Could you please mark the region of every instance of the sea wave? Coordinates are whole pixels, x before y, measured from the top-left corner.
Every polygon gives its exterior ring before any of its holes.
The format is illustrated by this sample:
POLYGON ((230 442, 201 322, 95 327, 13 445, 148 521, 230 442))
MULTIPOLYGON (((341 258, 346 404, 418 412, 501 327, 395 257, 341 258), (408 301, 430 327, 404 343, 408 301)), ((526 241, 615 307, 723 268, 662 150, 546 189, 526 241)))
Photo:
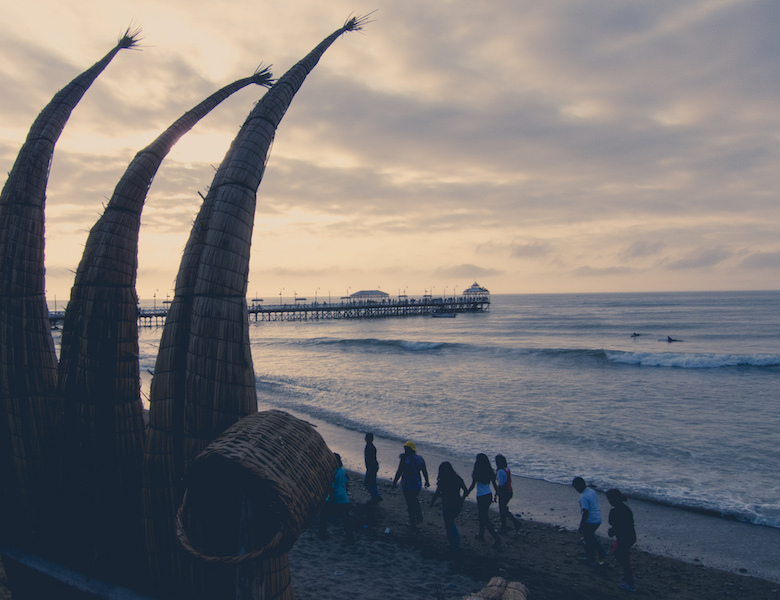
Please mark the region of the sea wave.
POLYGON ((441 342, 415 341, 400 339, 353 338, 331 338, 322 337, 294 341, 300 345, 313 346, 337 346, 347 350, 352 349, 358 349, 362 351, 395 351, 418 352, 427 352, 441 350, 447 348, 454 348, 463 347, 464 345, 455 343, 441 342))
MULTIPOLYGON (((780 528, 780 506, 776 503, 747 503, 736 493, 723 490, 713 494, 711 490, 691 488, 679 482, 669 482, 666 487, 648 486, 640 479, 606 471, 602 473, 594 472, 588 479, 596 483, 595 487, 602 491, 617 486, 630 497, 660 505, 672 507, 706 515, 775 528, 780 528), (610 482, 601 486, 597 482, 610 482)), ((257 383, 258 399, 263 411, 266 405, 289 411, 303 419, 312 419, 344 430, 358 439, 364 431, 371 430, 379 438, 400 442, 410 437, 425 438, 422 433, 408 430, 412 423, 405 423, 399 432, 397 427, 372 420, 361 419, 360 414, 346 413, 323 404, 306 401, 313 395, 320 397, 322 389, 298 381, 258 378, 257 383)), ((526 464, 524 469, 518 466, 516 475, 569 486, 571 479, 571 465, 546 455, 538 465, 526 464)), ((474 455, 474 448, 462 448, 450 438, 447 443, 437 443, 431 440, 426 441, 428 447, 446 456, 453 457, 466 462, 474 455)), ((633 455, 642 455, 660 454, 651 448, 636 446, 629 449, 633 455)), ((468 436, 470 442, 474 436, 468 436)))
POLYGON ((640 352, 589 348, 523 347, 508 347, 500 345, 486 345, 470 343, 396 339, 318 337, 311 338, 285 340, 281 343, 304 347, 328 346, 346 352, 397 353, 429 353, 450 352, 486 355, 502 359, 522 359, 530 357, 543 360, 605 361, 616 364, 688 369, 708 369, 743 366, 754 367, 780 367, 780 354, 770 353, 736 354, 666 352, 640 352))
POLYGON ((636 491, 630 490, 626 495, 651 503, 680 509, 700 514, 757 525, 774 528, 780 528, 780 505, 774 503, 754 504, 745 504, 741 498, 725 495, 714 500, 703 495, 687 496, 686 490, 656 490, 649 492, 640 488, 636 491))
POLYGON ((358 338, 335 338, 319 337, 306 339, 286 340, 284 343, 313 347, 320 346, 338 347, 346 351, 404 352, 427 353, 443 351, 469 353, 486 354, 505 358, 534 356, 545 358, 591 358, 604 360, 604 351, 600 349, 519 347, 508 347, 500 345, 486 345, 470 343, 425 341, 419 340, 396 339, 358 338))
POLYGON ((780 366, 780 354, 722 354, 700 353, 668 353, 605 351, 605 355, 609 361, 616 363, 637 365, 653 367, 668 367, 692 369, 703 369, 741 366, 764 367, 780 366))
POLYGON ((394 433, 392 429, 387 429, 374 422, 352 417, 337 409, 330 408, 327 402, 322 404, 310 402, 313 396, 322 397, 323 393, 327 394, 329 390, 313 385, 309 382, 302 382, 294 380, 275 379, 256 377, 256 386, 259 406, 266 405, 290 411, 303 418, 312 418, 351 432, 364 432, 370 430, 379 437, 400 441, 406 438, 394 433))

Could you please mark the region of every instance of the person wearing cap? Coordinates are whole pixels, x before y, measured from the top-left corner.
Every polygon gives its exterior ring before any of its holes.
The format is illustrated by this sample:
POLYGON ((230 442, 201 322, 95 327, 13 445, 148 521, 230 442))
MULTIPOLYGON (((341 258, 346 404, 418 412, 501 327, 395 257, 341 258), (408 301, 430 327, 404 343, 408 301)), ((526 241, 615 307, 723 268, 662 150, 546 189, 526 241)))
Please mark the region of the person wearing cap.
POLYGON ((423 519, 420 504, 418 499, 422 486, 422 476, 424 476, 426 488, 430 487, 428 472, 423 457, 417 454, 415 442, 407 441, 404 445, 404 453, 400 455, 399 465, 392 484, 393 489, 400 478, 401 486, 406 502, 410 525, 414 530, 423 519))

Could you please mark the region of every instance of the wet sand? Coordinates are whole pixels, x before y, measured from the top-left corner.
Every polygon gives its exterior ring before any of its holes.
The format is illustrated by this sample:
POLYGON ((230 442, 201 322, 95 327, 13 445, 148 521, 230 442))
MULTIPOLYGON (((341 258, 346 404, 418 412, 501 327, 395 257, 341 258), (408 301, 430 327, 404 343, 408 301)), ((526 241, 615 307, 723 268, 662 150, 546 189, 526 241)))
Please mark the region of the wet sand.
POLYGON ((638 549, 631 552, 638 588, 634 594, 618 588, 621 571, 611 555, 603 566, 586 566, 578 535, 572 529, 528 520, 523 520, 520 534, 502 534, 502 549, 494 549, 489 536, 483 541, 476 540, 477 522, 476 504, 468 500, 456 522, 462 538, 462 550, 455 556, 449 552, 439 505, 428 507, 432 491, 422 491, 424 521, 416 533, 408 525, 405 501, 399 488, 392 490, 388 480, 380 481, 380 490, 385 500, 377 506, 366 505, 369 496, 362 486, 361 474, 350 472, 350 487, 355 543, 347 545, 341 521, 330 521, 327 540, 319 538, 316 526, 303 534, 290 553, 293 583, 298 600, 358 598, 369 600, 446 598, 459 599, 482 588, 494 575, 526 584, 533 600, 612 599, 630 596, 676 600, 709 600, 733 598, 757 600, 780 598, 780 584, 751 575, 752 561, 746 561, 748 573, 732 572, 705 567, 697 560, 688 562, 638 549))
MULTIPOLYGON (((634 513, 639 539, 636 548, 661 555, 736 573, 743 572, 780 583, 780 529, 749 524, 698 513, 683 509, 632 499, 630 505, 634 513)), ((513 476, 515 495, 510 505, 513 512, 522 514, 523 519, 574 530, 579 523, 578 493, 569 485, 557 484, 513 476)), ((345 468, 359 472, 363 470, 363 440, 361 434, 318 421, 313 421, 333 452, 341 453, 345 468)), ((380 463, 380 477, 391 479, 395 472, 399 455, 403 449, 400 442, 376 438, 375 442, 380 463)), ((440 461, 449 460, 468 485, 473 464, 455 460, 419 443, 418 451, 426 460, 433 486, 440 461)), ((599 494, 602 513, 605 519, 610 506, 603 494, 599 494)), ((501 449, 485 449, 490 457, 501 449)))
MULTIPOLYGON (((780 529, 744 523, 660 504, 631 499, 629 504, 634 513, 638 536, 635 550, 743 576, 762 578, 780 584, 780 529)), ((570 486, 513 476, 514 497, 510 505, 512 512, 521 515, 525 521, 554 528, 563 528, 573 535, 579 521, 578 493, 570 486)), ((362 473, 364 442, 360 433, 319 421, 306 418, 314 423, 332 450, 341 454, 346 469, 362 473)), ((434 486, 439 463, 448 459, 461 476, 469 483, 472 463, 455 460, 424 444, 418 444, 419 453, 426 459, 432 486, 434 486)), ((389 479, 393 477, 402 448, 402 442, 377 438, 375 442, 380 463, 380 476, 389 479)), ((610 508, 604 494, 599 494, 602 511, 605 521, 610 508)), ((485 450, 490 455, 499 452, 498 448, 485 450)), ((601 535, 606 536, 606 526, 602 526, 601 535)))
MULTIPOLYGON (((483 588, 494 575, 528 586, 532 600, 607 600, 631 596, 669 600, 710 600, 727 599, 780 600, 780 583, 759 577, 757 568, 769 559, 758 552, 752 557, 745 555, 731 561, 742 566, 727 570, 712 568, 693 555, 712 556, 724 553, 728 562, 728 548, 741 549, 751 538, 745 531, 775 531, 669 509, 693 520, 692 528, 702 534, 685 542, 649 539, 644 519, 658 515, 659 506, 642 507, 632 501, 640 541, 631 554, 638 586, 635 595, 618 588, 620 569, 611 556, 603 566, 587 567, 576 531, 576 491, 566 497, 575 508, 548 506, 545 513, 566 522, 566 526, 531 520, 525 512, 519 535, 503 533, 501 549, 494 549, 489 535, 484 541, 476 540, 477 512, 475 503, 468 500, 456 522, 462 538, 462 549, 455 555, 449 552, 439 505, 429 506, 433 488, 421 492, 423 520, 418 532, 410 529, 403 494, 386 479, 379 481, 384 501, 370 506, 360 473, 348 473, 354 543, 346 543, 342 522, 330 521, 326 539, 320 538, 317 525, 304 532, 289 554, 293 584, 298 600, 341 600, 348 598, 368 600, 460 599, 483 588), (717 549, 708 548, 706 538, 728 535, 717 549), (695 557, 686 561, 670 557, 676 552, 695 557), (646 549, 654 544, 663 549, 659 554, 646 549)), ((12 597, 5 584, 0 563, 0 600, 8 600, 12 597)), ((518 481, 520 497, 529 500, 527 481, 518 481)), ((534 491, 546 500, 550 499, 543 486, 534 491)), ((565 486, 553 486, 563 497, 565 486)), ((768 542, 759 534, 759 544, 768 542)), ((431 472, 432 487, 436 478, 431 472)))
MULTIPOLYGON (((780 600, 780 529, 741 523, 633 499, 628 502, 634 512, 639 541, 631 553, 638 584, 635 595, 619 589, 620 569, 611 556, 603 566, 592 568, 584 564, 582 547, 575 530, 579 519, 576 491, 571 486, 513 477, 515 496, 511 504, 512 512, 522 518, 521 535, 502 535, 502 549, 493 549, 488 535, 485 542, 476 540, 477 522, 476 504, 468 500, 457 522, 463 542, 459 555, 450 555, 445 535, 440 506, 428 507, 440 461, 449 459, 468 484, 472 464, 453 460, 420 443, 417 450, 427 461, 432 488, 422 493, 424 520, 418 533, 409 529, 403 493, 389 487, 403 443, 376 438, 380 468, 380 490, 385 500, 377 506, 365 505, 369 497, 362 485, 363 441, 361 433, 314 421, 331 449, 341 454, 349 474, 355 544, 346 544, 342 524, 331 522, 327 539, 319 538, 316 527, 304 532, 290 553, 293 583, 298 600, 359 598, 369 600, 459 599, 484 587, 493 575, 528 585, 533 600, 610 599, 630 596, 676 600, 712 600, 721 599, 780 600)), ((0 600, 11 599, 0 564, 0 600)), ((609 506, 603 495, 599 496, 603 514, 608 515, 609 506)), ((605 548, 609 547, 604 524, 600 531, 605 548)))

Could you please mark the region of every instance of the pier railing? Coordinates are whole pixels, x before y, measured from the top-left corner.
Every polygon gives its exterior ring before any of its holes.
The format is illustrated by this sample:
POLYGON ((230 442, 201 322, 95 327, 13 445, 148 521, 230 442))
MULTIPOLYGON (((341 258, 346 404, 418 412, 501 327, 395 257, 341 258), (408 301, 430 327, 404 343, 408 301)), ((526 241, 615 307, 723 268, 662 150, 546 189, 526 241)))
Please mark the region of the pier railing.
POLYGON ((457 297, 455 298, 434 298, 421 300, 415 299, 329 303, 322 302, 299 305, 282 305, 254 306, 249 308, 249 319, 256 321, 270 321, 369 318, 399 317, 436 314, 440 315, 447 314, 453 315, 468 312, 483 312, 489 309, 490 301, 489 297, 469 298, 457 297))
MULTIPOLYGON (((490 296, 469 297, 460 296, 447 298, 401 299, 396 300, 388 299, 377 301, 368 300, 354 301, 343 301, 336 303, 320 302, 288 304, 264 305, 251 301, 248 310, 250 321, 295 321, 329 319, 378 318, 416 316, 453 316, 459 313, 482 312, 489 310, 490 304, 490 296)), ((168 310, 166 306, 161 308, 143 309, 139 308, 138 315, 139 325, 144 326, 160 325, 164 323, 168 310)), ((64 310, 50 311, 50 320, 53 328, 59 327, 64 316, 64 310)))

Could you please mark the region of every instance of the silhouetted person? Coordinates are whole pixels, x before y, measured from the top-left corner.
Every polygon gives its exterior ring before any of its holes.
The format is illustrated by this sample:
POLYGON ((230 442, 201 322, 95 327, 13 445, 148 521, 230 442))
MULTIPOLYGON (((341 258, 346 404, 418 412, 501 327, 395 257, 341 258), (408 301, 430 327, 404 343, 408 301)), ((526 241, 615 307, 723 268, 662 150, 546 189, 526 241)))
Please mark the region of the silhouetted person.
POLYGON ((411 441, 407 441, 404 445, 404 453, 400 455, 399 465, 392 484, 394 488, 400 477, 402 490, 406 501, 409 518, 410 526, 416 530, 417 524, 422 522, 423 518, 418 498, 422 487, 421 473, 424 477, 426 488, 430 486, 428 474, 424 459, 416 453, 416 445, 411 441))
POLYGON ((630 548, 636 541, 636 535, 632 510, 625 503, 627 499, 619 490, 612 488, 605 493, 612 508, 609 514, 609 521, 610 527, 607 534, 611 537, 616 537, 616 545, 614 551, 614 555, 618 563, 623 568, 623 580, 620 584, 620 588, 635 592, 634 576, 630 560, 630 548))
POLYGON ((460 536, 454 520, 460 513, 468 490, 463 480, 455 471, 450 462, 442 462, 438 468, 437 489, 430 503, 431 508, 440 496, 442 500, 442 514, 445 526, 446 535, 452 551, 459 551, 460 536), (461 490, 464 492, 461 497, 461 490))
POLYGON ((364 459, 366 470, 366 474, 364 480, 364 485, 371 497, 369 502, 374 503, 382 501, 382 498, 378 491, 377 477, 379 466, 376 447, 373 443, 374 436, 370 432, 365 434, 365 439, 366 443, 364 451, 364 459))

